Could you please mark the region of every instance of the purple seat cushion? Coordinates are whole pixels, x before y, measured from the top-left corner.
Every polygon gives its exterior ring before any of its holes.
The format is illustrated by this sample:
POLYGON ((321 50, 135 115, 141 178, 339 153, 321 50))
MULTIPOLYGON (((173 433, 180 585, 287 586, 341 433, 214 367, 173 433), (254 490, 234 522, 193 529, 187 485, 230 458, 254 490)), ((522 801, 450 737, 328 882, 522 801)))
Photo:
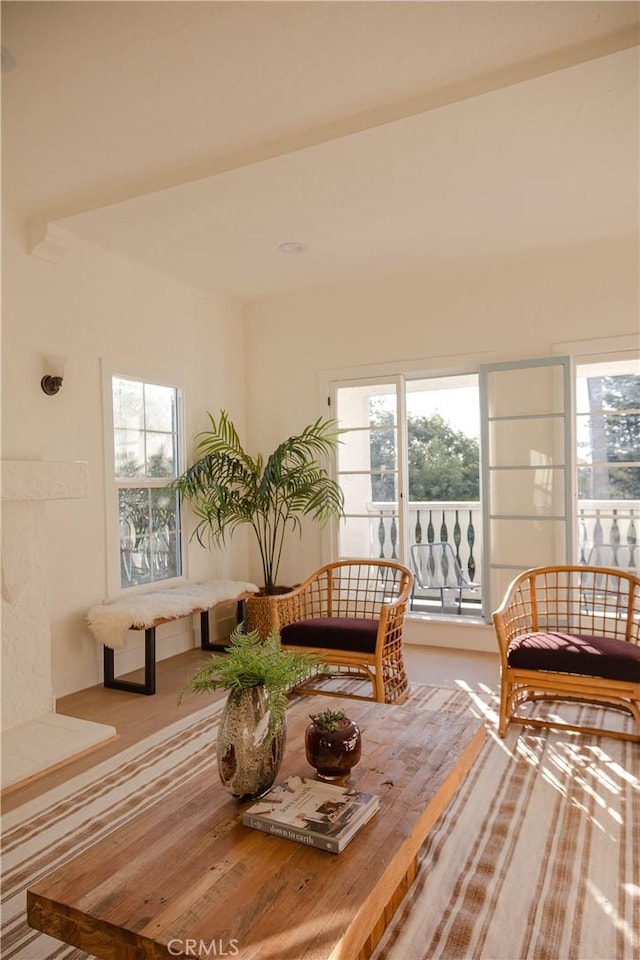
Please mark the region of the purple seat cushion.
POLYGON ((287 625, 280 632, 282 646, 293 645, 303 647, 318 647, 351 651, 362 653, 375 653, 378 621, 373 619, 334 617, 336 618, 319 618, 301 621, 287 625))
POLYGON ((576 635, 554 632, 540 632, 521 635, 510 642, 507 657, 509 666, 523 669, 542 670, 599 677, 614 680, 640 682, 640 647, 633 643, 611 637, 576 635))

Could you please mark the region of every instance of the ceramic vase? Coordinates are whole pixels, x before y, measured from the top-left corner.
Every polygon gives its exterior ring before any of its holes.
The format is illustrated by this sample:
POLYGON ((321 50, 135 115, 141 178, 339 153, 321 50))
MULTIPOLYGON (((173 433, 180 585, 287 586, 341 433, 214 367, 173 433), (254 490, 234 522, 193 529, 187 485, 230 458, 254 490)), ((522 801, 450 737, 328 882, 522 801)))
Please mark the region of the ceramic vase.
POLYGON ((361 733, 356 723, 347 717, 339 721, 338 729, 330 731, 322 730, 312 721, 308 726, 305 733, 305 749, 307 760, 317 771, 318 778, 327 782, 347 780, 351 770, 361 759, 361 733))
POLYGON ((237 800, 246 800, 259 797, 268 791, 275 781, 283 757, 286 740, 286 717, 278 733, 272 735, 270 728, 270 707, 268 694, 263 686, 254 686, 243 690, 230 692, 220 720, 217 742, 217 761, 219 776, 226 790, 237 800))

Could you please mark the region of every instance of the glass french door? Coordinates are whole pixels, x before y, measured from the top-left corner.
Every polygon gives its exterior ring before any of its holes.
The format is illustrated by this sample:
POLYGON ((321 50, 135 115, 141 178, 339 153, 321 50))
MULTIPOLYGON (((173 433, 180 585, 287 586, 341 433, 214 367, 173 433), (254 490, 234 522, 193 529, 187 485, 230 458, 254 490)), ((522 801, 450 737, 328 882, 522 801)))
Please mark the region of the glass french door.
MULTIPOLYGON (((487 365, 480 368, 481 523, 476 550, 482 557, 473 579, 482 583, 482 616, 487 621, 500 602, 510 581, 520 572, 532 566, 571 562, 574 519, 572 397, 570 360, 566 358, 545 359, 487 365)), ((345 495, 345 519, 333 534, 328 560, 343 557, 378 557, 408 562, 408 545, 420 540, 410 516, 406 395, 408 380, 401 375, 387 380, 333 381, 331 412, 338 422, 342 434, 336 458, 336 477, 345 495)))
POLYGON ((482 476, 483 523, 487 548, 484 552, 483 572, 485 615, 498 606, 511 580, 519 573, 533 566, 572 563, 574 500, 571 465, 573 447, 571 373, 569 357, 484 365, 480 370, 481 421, 483 461, 482 476))

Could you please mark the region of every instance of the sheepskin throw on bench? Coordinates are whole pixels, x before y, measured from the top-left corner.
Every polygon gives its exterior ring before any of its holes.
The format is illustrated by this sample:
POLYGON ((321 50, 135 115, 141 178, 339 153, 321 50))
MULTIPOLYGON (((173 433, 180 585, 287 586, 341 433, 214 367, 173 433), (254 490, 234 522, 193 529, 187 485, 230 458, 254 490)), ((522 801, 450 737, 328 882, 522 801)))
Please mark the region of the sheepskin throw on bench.
POLYGON ((254 593, 259 590, 255 584, 241 581, 219 581, 188 584, 141 594, 92 607, 87 614, 88 625, 95 638, 104 645, 117 650, 124 645, 129 629, 145 629, 152 626, 155 621, 176 619, 211 608, 221 603, 239 600, 247 593, 254 593))

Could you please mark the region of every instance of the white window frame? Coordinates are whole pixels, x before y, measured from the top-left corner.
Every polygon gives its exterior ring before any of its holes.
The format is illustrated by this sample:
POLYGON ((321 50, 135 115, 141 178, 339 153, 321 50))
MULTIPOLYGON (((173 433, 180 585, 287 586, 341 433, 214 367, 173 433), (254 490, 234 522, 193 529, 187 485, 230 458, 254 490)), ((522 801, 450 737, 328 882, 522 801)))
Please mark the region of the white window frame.
MULTIPOLYGON (((181 522, 180 551, 182 572, 180 576, 124 588, 121 584, 120 549, 120 526, 118 492, 121 487, 115 475, 115 454, 113 408, 112 379, 116 377, 173 388, 177 391, 177 454, 178 458, 177 469, 178 475, 183 471, 186 460, 185 402, 186 394, 186 384, 183 377, 167 371, 150 368, 141 365, 102 358, 101 365, 103 412, 104 463, 106 545, 106 598, 110 600, 145 592, 163 587, 175 586, 188 580, 187 561, 187 537, 185 533, 183 516, 181 522)), ((138 486, 146 486, 142 479, 138 486)))
MULTIPOLYGON (((406 469, 407 432, 405 396, 406 377, 402 374, 393 376, 369 377, 357 381, 357 386, 377 386, 393 388, 396 399, 398 475, 397 484, 400 502, 398 504, 399 514, 405 517, 404 522, 400 524, 398 532, 398 544, 400 556, 404 555, 407 541, 406 520, 406 511, 400 509, 400 505, 408 502, 408 477, 406 469)), ((330 525, 328 541, 330 556, 322 562, 327 563, 339 558, 339 536, 335 525, 330 525)), ((355 380, 333 381, 331 383, 330 404, 331 416, 335 415, 335 399, 338 390, 343 387, 349 388, 356 385, 355 380)), ((332 479, 339 481, 338 472, 336 468, 338 457, 333 457, 332 462, 332 479)))

